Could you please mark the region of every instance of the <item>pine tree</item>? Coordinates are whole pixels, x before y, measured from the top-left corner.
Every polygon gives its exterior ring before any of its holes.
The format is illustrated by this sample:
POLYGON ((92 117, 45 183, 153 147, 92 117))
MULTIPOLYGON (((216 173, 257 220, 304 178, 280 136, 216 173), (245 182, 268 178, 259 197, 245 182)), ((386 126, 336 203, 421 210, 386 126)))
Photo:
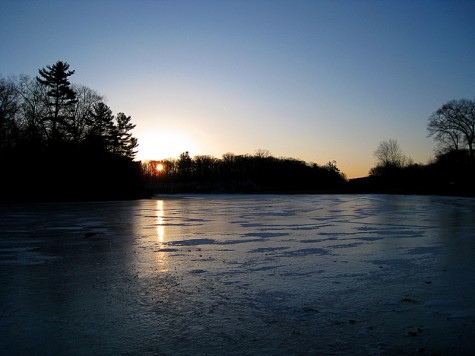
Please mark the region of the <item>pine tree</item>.
POLYGON ((115 137, 115 153, 125 156, 133 159, 136 153, 135 149, 138 145, 137 138, 133 137, 131 131, 137 126, 131 123, 131 117, 126 115, 123 113, 118 113, 116 120, 117 121, 115 137))
POLYGON ((74 74, 74 70, 69 71, 69 64, 65 62, 59 61, 53 65, 39 70, 39 76, 36 77, 37 81, 48 88, 47 95, 47 105, 49 109, 49 114, 42 119, 49 130, 49 138, 54 141, 57 141, 64 138, 67 133, 71 134, 72 127, 71 120, 73 120, 72 111, 77 101, 76 94, 72 89, 68 77, 74 74))
POLYGON ((89 132, 87 137, 88 142, 96 148, 107 151, 111 151, 113 148, 115 130, 114 119, 111 108, 102 102, 100 102, 93 105, 93 109, 90 113, 87 121, 89 126, 89 132))

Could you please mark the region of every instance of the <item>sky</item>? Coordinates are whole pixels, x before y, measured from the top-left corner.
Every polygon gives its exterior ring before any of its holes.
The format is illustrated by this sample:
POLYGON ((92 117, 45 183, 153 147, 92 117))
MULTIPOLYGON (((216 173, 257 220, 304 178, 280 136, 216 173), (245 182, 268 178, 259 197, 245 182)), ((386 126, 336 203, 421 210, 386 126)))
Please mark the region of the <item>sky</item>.
POLYGON ((418 163, 426 163, 434 156, 435 142, 427 136, 427 118, 450 99, 475 98, 475 1, 439 0, 334 0, 309 1, 289 0, 194 1, 148 0, 1 0, 0 5, 0 75, 4 77, 21 74, 36 75, 38 70, 59 60, 68 62, 75 72, 70 81, 86 86, 103 94, 114 113, 123 112, 131 116, 139 143, 137 160, 175 158, 185 151, 193 155, 253 154, 259 149, 269 150, 274 157, 290 157, 320 164, 335 160, 340 170, 350 178, 366 176, 375 163, 374 152, 381 141, 396 139, 404 153, 418 163))

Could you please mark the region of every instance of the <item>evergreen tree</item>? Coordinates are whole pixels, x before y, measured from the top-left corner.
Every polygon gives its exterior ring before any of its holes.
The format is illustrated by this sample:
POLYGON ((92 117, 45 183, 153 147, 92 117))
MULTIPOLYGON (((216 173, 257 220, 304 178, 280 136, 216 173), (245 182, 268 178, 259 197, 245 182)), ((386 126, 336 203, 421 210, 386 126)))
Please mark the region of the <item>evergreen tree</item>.
POLYGON ((66 133, 72 134, 73 125, 70 123, 73 118, 72 110, 77 101, 76 94, 72 88, 68 78, 74 74, 74 70, 69 71, 69 64, 65 62, 59 61, 53 65, 39 70, 39 74, 36 78, 39 83, 47 87, 47 105, 49 109, 49 113, 43 120, 48 128, 49 134, 49 138, 54 141, 62 139, 66 133))
POLYGON ((103 150, 110 151, 113 149, 113 145, 115 132, 114 117, 110 108, 102 102, 95 103, 87 121, 90 128, 88 135, 88 143, 97 148, 103 150))
POLYGON ((116 120, 117 121, 114 146, 115 148, 115 153, 125 156, 133 159, 136 153, 135 149, 138 145, 137 138, 133 137, 131 131, 137 126, 131 123, 131 117, 126 115, 123 113, 118 113, 116 120))

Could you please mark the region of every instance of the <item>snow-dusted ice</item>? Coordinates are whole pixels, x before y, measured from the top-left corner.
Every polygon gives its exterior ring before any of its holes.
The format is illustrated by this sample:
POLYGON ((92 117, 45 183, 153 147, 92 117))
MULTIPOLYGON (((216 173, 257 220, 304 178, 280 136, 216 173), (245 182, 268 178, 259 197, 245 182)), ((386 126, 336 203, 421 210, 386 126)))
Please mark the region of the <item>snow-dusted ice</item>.
POLYGON ((166 355, 235 354, 399 354, 469 354, 475 351, 475 199, 423 196, 346 195, 238 195, 192 196, 166 196, 141 201, 0 206, 0 354, 162 354, 166 355))

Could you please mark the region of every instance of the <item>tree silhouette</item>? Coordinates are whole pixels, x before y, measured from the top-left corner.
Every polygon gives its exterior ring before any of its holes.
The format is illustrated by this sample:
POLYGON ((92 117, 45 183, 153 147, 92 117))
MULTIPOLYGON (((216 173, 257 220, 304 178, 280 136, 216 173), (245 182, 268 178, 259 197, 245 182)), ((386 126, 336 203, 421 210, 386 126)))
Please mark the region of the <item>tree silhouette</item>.
POLYGON ((36 80, 22 74, 15 82, 15 87, 18 94, 17 100, 20 111, 15 119, 20 129, 20 143, 26 143, 30 146, 35 146, 41 143, 49 137, 49 132, 44 119, 49 115, 47 88, 36 80))
POLYGON ((177 164, 178 172, 180 176, 186 179, 190 177, 192 166, 192 160, 190 156, 188 151, 187 151, 180 154, 177 164))
POLYGON ((13 77, 7 80, 0 77, 0 166, 2 170, 0 177, 0 200, 83 200, 129 198, 141 195, 141 173, 139 163, 133 161, 138 142, 131 132, 135 126, 131 121, 131 117, 120 112, 115 118, 112 111, 104 102, 102 96, 87 87, 70 84, 69 77, 75 73, 66 62, 59 61, 54 64, 39 70, 39 75, 33 79, 27 76, 13 77))
POLYGON ((65 62, 59 61, 53 65, 39 70, 39 74, 36 78, 38 82, 48 88, 47 95, 49 99, 47 103, 49 110, 49 115, 42 119, 50 125, 50 139, 56 141, 60 139, 61 129, 72 134, 73 126, 70 121, 73 117, 73 108, 77 101, 76 94, 72 89, 68 77, 74 74, 75 70, 69 71, 69 64, 65 62))
POLYGON ((73 125, 75 134, 72 139, 76 144, 80 144, 81 142, 86 140, 86 137, 89 137, 91 129, 94 124, 91 116, 95 111, 95 107, 100 103, 104 103, 104 99, 102 95, 91 89, 86 86, 72 84, 72 88, 76 93, 77 102, 74 109, 74 120, 73 125))
POLYGON ((114 117, 110 108, 102 102, 97 102, 93 107, 87 120, 90 127, 87 137, 88 143, 97 149, 107 151, 108 149, 112 149, 114 138, 114 117))
POLYGON ((393 139, 389 139, 388 141, 382 141, 379 145, 374 154, 377 159, 377 166, 384 167, 390 167, 401 168, 408 164, 408 158, 403 154, 397 141, 393 139))
POLYGON ((474 157, 475 123, 475 101, 464 99, 452 100, 445 104, 429 117, 429 121, 427 127, 429 133, 428 136, 434 138, 441 146, 443 151, 449 151, 458 150, 462 148, 468 149, 470 159, 473 163, 474 157))
POLYGON ((8 150, 12 149, 15 143, 15 139, 18 129, 15 120, 16 115, 19 110, 19 107, 17 99, 17 93, 14 82, 0 78, 0 154, 8 150))
POLYGON ((123 113, 118 113, 116 118, 117 124, 114 130, 114 141, 115 153, 126 157, 133 158, 136 153, 135 149, 138 145, 138 142, 136 138, 132 136, 131 130, 133 130, 137 126, 131 123, 131 117, 126 115, 123 113))
POLYGON ((232 193, 323 192, 335 191, 342 188, 346 182, 344 175, 340 173, 335 161, 331 162, 324 166, 320 166, 291 158, 275 158, 266 151, 259 150, 253 155, 235 155, 231 153, 225 153, 221 159, 203 155, 191 157, 188 152, 184 152, 175 160, 142 162, 142 170, 149 189, 156 192, 162 191, 173 192, 223 192, 232 193), (163 164, 165 169, 157 173, 155 168, 157 163, 163 164))

